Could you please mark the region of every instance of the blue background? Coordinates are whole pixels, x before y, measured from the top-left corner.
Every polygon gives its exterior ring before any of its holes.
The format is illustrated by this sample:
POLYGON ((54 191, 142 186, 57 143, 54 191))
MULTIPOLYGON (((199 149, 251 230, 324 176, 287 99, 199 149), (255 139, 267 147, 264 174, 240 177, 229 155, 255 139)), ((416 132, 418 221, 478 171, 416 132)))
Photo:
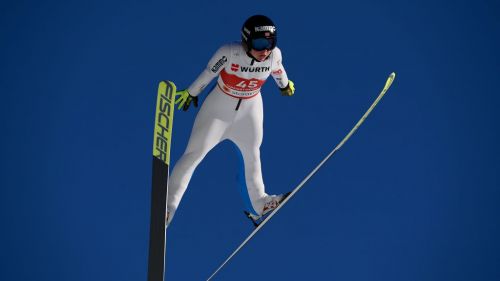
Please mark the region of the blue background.
MULTIPOLYGON (((265 184, 270 194, 290 191, 344 137, 380 91, 388 75, 394 70, 398 75, 390 91, 360 129, 334 157, 216 277, 221 280, 500 280, 499 130, 500 6, 498 1, 358 0, 329 3, 315 0, 304 2, 276 1, 259 2, 195 1, 2 1, 0 3, 0 118, 1 122, 0 233, 0 281, 29 280, 146 280, 151 180, 151 158, 155 97, 159 80, 173 80, 181 89, 187 87, 198 75, 219 45, 239 39, 239 28, 249 15, 260 13, 270 16, 277 25, 285 66, 297 89, 293 98, 281 97, 272 79, 264 85, 265 127, 262 159, 265 184)), ((215 148, 199 166, 168 233, 167 280, 205 280, 254 227, 242 215, 243 205, 236 183, 238 160, 232 145, 224 142, 215 148)), ((184 150, 197 109, 175 114, 172 160, 176 161, 184 150)))

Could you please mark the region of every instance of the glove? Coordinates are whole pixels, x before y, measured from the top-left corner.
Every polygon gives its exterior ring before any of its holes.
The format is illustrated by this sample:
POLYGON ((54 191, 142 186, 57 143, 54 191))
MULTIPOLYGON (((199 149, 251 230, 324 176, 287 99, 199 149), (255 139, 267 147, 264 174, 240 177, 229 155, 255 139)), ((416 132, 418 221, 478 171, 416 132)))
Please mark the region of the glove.
POLYGON ((284 88, 280 88, 280 89, 282 96, 291 96, 293 95, 295 91, 294 84, 290 79, 288 85, 284 88))
POLYGON ((175 93, 176 101, 175 99, 175 104, 178 104, 178 110, 183 109, 183 111, 187 111, 192 102, 193 102, 195 107, 198 107, 198 97, 192 96, 189 93, 187 89, 186 90, 182 90, 175 93))

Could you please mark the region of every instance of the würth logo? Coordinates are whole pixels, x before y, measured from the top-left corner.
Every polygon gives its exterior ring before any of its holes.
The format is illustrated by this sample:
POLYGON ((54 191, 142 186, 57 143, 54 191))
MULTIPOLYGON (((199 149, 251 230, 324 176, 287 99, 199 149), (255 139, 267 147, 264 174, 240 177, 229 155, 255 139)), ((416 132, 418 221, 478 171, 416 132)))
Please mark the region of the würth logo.
POLYGON ((239 65, 238 64, 234 64, 234 62, 231 66, 231 70, 235 72, 238 71, 239 67, 239 65))
POLYGON ((263 72, 270 71, 270 67, 241 67, 241 71, 244 72, 263 72))

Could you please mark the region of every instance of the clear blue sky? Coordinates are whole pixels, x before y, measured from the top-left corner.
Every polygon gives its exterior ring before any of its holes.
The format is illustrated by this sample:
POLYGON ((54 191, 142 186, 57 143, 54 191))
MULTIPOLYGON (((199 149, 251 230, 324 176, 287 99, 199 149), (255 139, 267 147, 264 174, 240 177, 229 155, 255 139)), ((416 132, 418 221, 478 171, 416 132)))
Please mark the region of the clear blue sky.
MULTIPOLYGON (((0 113, 1 127, 0 226, 0 281, 73 281, 146 280, 151 180, 151 155, 156 87, 159 81, 168 78, 184 89, 195 79, 219 45, 239 39, 239 29, 246 18, 254 14, 266 14, 276 22, 286 70, 298 89, 292 98, 282 98, 272 79, 262 88, 265 109, 264 142, 261 149, 265 184, 270 194, 290 191, 347 133, 371 103, 392 71, 398 73, 392 89, 357 133, 214 280, 381 280, 385 281, 500 280, 500 159, 499 138, 500 8, 498 1, 311 1, 299 2, 149 1, 4 1, 0 2, 0 113)), ((205 280, 254 227, 243 217, 243 203, 236 185, 238 158, 229 142, 215 147, 198 168, 168 234, 167 280, 205 280)), ((184 150, 197 110, 176 113, 172 159, 177 160, 184 150)))

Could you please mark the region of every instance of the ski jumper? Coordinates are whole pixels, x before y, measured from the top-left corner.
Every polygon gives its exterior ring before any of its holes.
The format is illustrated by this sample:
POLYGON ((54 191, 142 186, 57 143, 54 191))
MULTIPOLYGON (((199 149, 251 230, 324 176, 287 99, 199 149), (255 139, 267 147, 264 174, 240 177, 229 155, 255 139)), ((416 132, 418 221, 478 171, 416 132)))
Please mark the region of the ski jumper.
POLYGON ((260 157, 260 147, 263 136, 263 108, 260 90, 267 78, 272 75, 279 87, 284 89, 288 84, 288 79, 282 63, 282 58, 280 49, 276 47, 265 61, 260 62, 250 57, 239 42, 224 45, 215 53, 204 70, 188 89, 190 95, 197 96, 218 75, 217 84, 209 94, 197 114, 187 147, 181 158, 177 161, 169 181, 167 207, 172 217, 176 211, 196 167, 214 146, 227 139, 232 141, 239 149, 243 158, 245 179, 248 194, 253 208, 253 212, 259 214, 263 207, 266 195, 262 175, 260 157))

